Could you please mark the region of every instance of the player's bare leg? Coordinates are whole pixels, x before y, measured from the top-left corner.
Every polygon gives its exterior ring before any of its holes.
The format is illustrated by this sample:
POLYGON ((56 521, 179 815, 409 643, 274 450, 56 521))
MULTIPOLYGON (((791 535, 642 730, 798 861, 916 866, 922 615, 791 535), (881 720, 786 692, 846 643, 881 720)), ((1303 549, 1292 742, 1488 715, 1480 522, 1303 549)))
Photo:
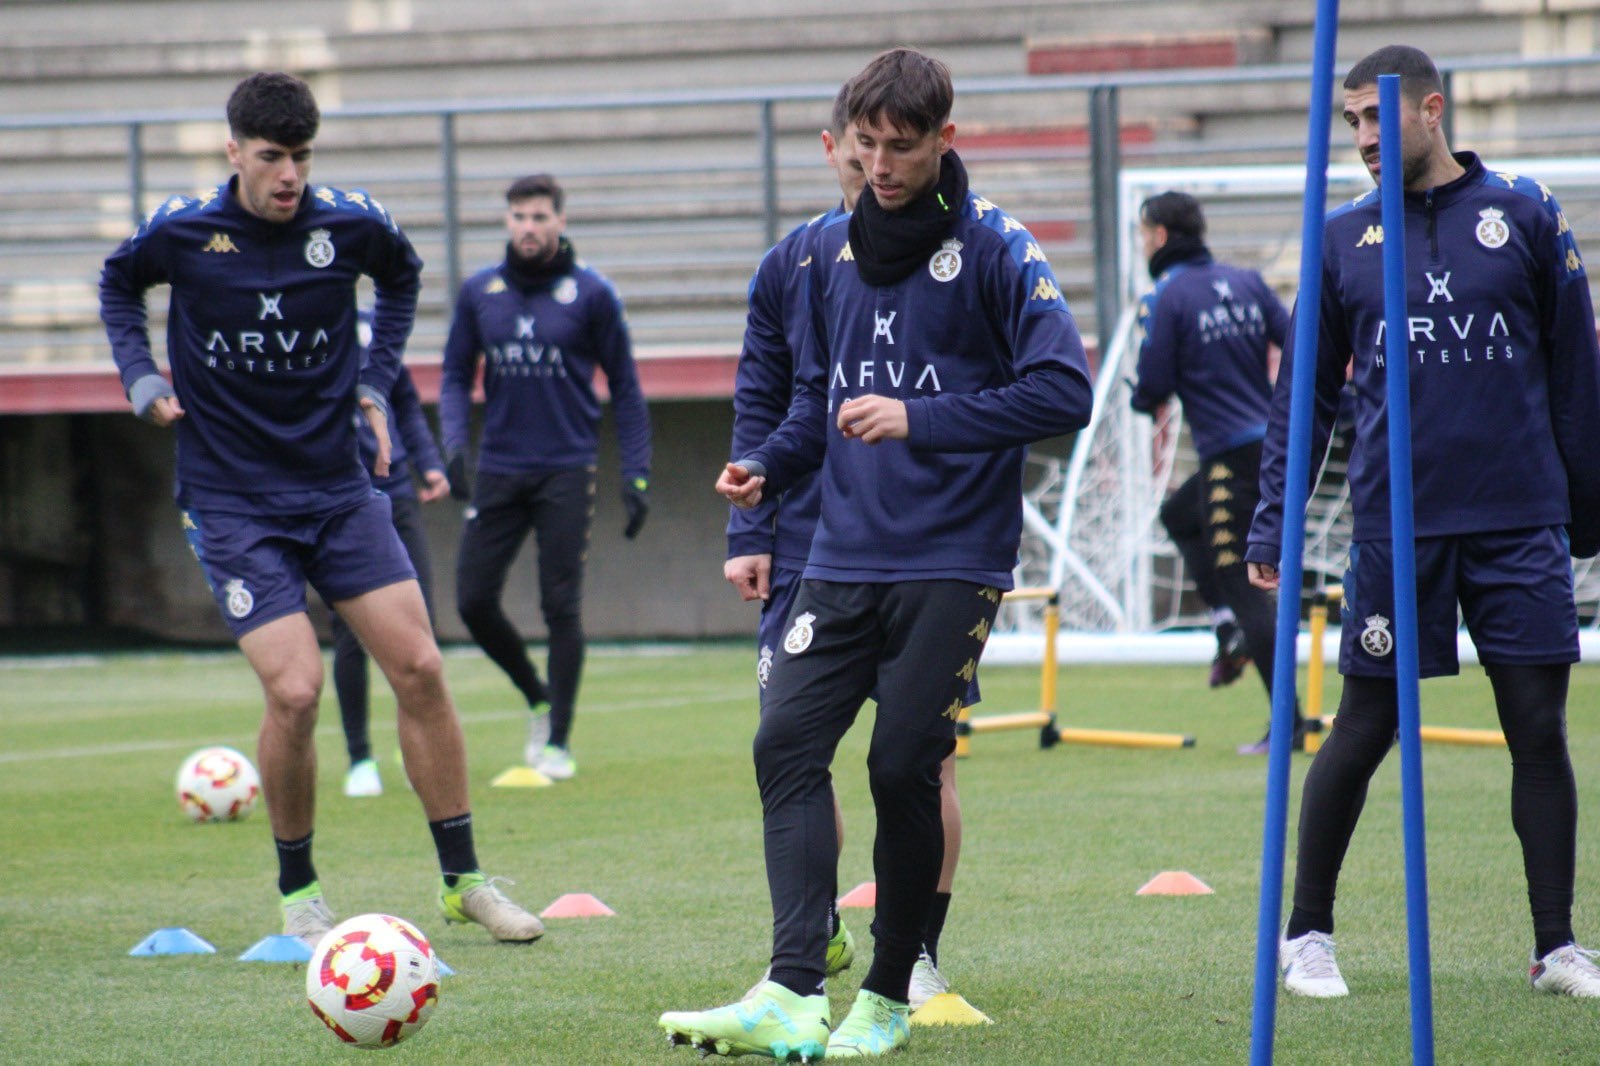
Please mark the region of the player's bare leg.
POLYGON ((453 817, 470 810, 464 739, 457 713, 443 678, 442 659, 429 624, 420 588, 415 581, 405 581, 374 590, 335 605, 387 678, 396 695, 399 741, 407 773, 431 822, 453 817))
POLYGON ((446 922, 478 922, 500 941, 524 942, 539 938, 545 931, 541 920, 507 898, 478 868, 472 836, 464 739, 458 715, 443 678, 442 658, 431 629, 419 584, 413 579, 386 586, 335 605, 385 675, 396 695, 399 741, 407 772, 427 815, 439 854, 443 874, 438 903, 446 922))
POLYGON ((276 619, 244 634, 238 644, 256 673, 263 690, 265 709, 259 734, 257 756, 279 864, 278 884, 283 933, 313 948, 334 924, 334 917, 324 900, 311 857, 311 838, 314 822, 316 771, 314 732, 323 677, 321 651, 307 615, 302 612, 276 619))
POLYGON ((313 832, 316 772, 314 733, 323 678, 323 665, 319 645, 307 614, 300 613, 273 620, 241 636, 239 646, 259 678, 266 702, 258 740, 258 762, 273 836, 281 840, 297 840, 313 832))

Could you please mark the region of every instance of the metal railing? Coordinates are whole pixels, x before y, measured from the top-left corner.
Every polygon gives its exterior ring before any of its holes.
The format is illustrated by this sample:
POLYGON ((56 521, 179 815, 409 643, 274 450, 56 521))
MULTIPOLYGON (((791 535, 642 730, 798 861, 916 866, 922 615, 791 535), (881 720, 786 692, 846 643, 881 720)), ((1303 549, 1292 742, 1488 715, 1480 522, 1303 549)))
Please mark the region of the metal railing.
MULTIPOLYGON (((1017 160, 1087 167, 1095 324, 1115 322, 1122 306, 1118 250, 1125 225, 1116 193, 1124 159, 1190 161, 1212 153, 1252 153, 1267 162, 1297 159, 1305 147, 1290 136, 1250 141, 1157 140, 1152 144, 1123 145, 1118 134, 1126 103, 1156 93, 1154 109, 1180 106, 1158 95, 1201 87, 1242 90, 1255 86, 1291 86, 1281 110, 1304 109, 1310 67, 1299 63, 1229 68, 973 79, 957 82, 957 118, 1008 101, 1051 107, 1053 114, 1082 113, 1089 129, 1085 148, 1031 148, 1017 152, 1017 160)), ((749 114, 748 124, 725 132, 750 146, 750 157, 738 167, 759 191, 757 215, 761 248, 776 242, 784 220, 782 175, 802 164, 781 158, 785 129, 778 111, 791 105, 816 104, 818 116, 836 91, 834 84, 783 87, 576 95, 563 98, 393 102, 342 107, 325 112, 325 123, 386 119, 425 119, 437 123, 435 162, 421 172, 423 185, 436 183, 445 291, 453 296, 463 277, 464 216, 462 188, 477 175, 463 172, 462 123, 483 117, 598 114, 638 116, 678 109, 749 114)), ((126 196, 135 224, 146 213, 150 192, 150 131, 199 123, 220 124, 219 105, 200 109, 136 113, 62 113, 0 116, 0 147, 6 135, 42 131, 67 136, 90 129, 123 129, 126 157, 122 188, 99 191, 126 196)), ((1549 76, 1580 68, 1600 68, 1600 54, 1541 59, 1495 56, 1440 61, 1448 91, 1463 74, 1497 71, 1549 76)), ((1573 129, 1570 122, 1547 131, 1530 124, 1515 132, 1521 142, 1548 137, 1581 152, 1600 144, 1599 122, 1591 129, 1573 129)), ((18 190, 17 180, 0 171, 0 200, 18 190)), ((648 168, 622 165, 612 173, 644 175, 648 168)), ((812 196, 831 197, 820 173, 812 196)), ((1456 107, 1446 109, 1446 122, 1456 121, 1456 107)), ((1048 180, 1067 186, 1058 172, 1048 180)), ((988 152, 993 162, 1005 153, 988 152)))

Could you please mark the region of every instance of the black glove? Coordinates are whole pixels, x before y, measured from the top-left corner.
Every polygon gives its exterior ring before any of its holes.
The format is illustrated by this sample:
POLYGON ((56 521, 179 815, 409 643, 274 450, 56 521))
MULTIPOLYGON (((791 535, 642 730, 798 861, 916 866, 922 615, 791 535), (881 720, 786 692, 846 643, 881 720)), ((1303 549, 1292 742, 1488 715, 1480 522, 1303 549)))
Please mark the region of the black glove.
POLYGON ((450 454, 447 460, 446 476, 449 482, 449 493, 455 500, 470 501, 472 494, 472 479, 468 467, 467 452, 463 449, 450 454))
POLYGON ((640 476, 625 481, 622 490, 622 498, 627 514, 627 520, 624 530, 624 537, 630 540, 636 537, 644 525, 649 512, 648 483, 646 477, 640 476))

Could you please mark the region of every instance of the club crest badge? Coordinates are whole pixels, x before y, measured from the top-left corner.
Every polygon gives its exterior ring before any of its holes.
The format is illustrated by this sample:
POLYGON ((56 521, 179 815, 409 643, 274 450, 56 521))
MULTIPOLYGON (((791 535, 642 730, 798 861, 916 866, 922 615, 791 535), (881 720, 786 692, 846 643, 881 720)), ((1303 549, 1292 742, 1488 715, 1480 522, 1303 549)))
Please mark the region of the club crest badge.
POLYGON ((254 605, 253 594, 244 587, 243 579, 231 579, 224 584, 225 601, 226 609, 232 617, 239 619, 245 618, 253 611, 254 605))
POLYGON ((764 690, 767 686, 773 664, 774 652, 770 645, 764 645, 760 650, 756 671, 759 688, 764 690))
POLYGON ((1480 220, 1475 231, 1478 242, 1487 249, 1498 249, 1506 244, 1510 236, 1510 228, 1504 221, 1504 213, 1493 207, 1488 207, 1479 212, 1480 220))
POLYGON ((321 269, 331 265, 335 257, 335 249, 331 239, 331 232, 325 229, 318 229, 311 232, 304 250, 305 259, 310 266, 321 269))
POLYGON ((557 283, 552 292, 553 298, 559 303, 565 305, 571 304, 576 300, 578 293, 577 285, 572 277, 564 277, 557 283))
POLYGON ((1388 628, 1389 620, 1380 614, 1375 614, 1366 618, 1367 624, 1360 637, 1361 646, 1369 655, 1379 658, 1388 656, 1393 649, 1393 637, 1388 628))
POLYGON ((933 278, 942 283, 954 280, 962 268, 962 259, 960 253, 963 243, 955 239, 950 239, 945 241, 940 249, 934 253, 929 263, 929 271, 933 278))
POLYGON ((816 616, 809 612, 803 612, 794 621, 783 642, 784 651, 792 655, 798 655, 809 648, 814 638, 814 630, 812 626, 816 616))

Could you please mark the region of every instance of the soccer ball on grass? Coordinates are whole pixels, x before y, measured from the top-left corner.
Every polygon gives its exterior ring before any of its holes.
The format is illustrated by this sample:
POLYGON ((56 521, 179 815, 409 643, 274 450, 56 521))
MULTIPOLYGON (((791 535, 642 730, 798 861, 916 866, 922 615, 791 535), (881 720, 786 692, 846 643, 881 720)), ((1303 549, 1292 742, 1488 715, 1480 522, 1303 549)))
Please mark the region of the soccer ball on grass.
POLYGON ((394 916, 373 913, 356 916, 337 925, 320 940, 306 969, 306 991, 311 1010, 340 1040, 361 1048, 389 1047, 416 1033, 426 1023, 439 998, 438 963, 425 936, 413 924, 394 916))
POLYGON ((237 821, 249 815, 259 799, 261 792, 259 775, 250 760, 233 748, 217 746, 196 751, 185 760, 177 775, 176 790, 180 807, 195 822, 237 821))

